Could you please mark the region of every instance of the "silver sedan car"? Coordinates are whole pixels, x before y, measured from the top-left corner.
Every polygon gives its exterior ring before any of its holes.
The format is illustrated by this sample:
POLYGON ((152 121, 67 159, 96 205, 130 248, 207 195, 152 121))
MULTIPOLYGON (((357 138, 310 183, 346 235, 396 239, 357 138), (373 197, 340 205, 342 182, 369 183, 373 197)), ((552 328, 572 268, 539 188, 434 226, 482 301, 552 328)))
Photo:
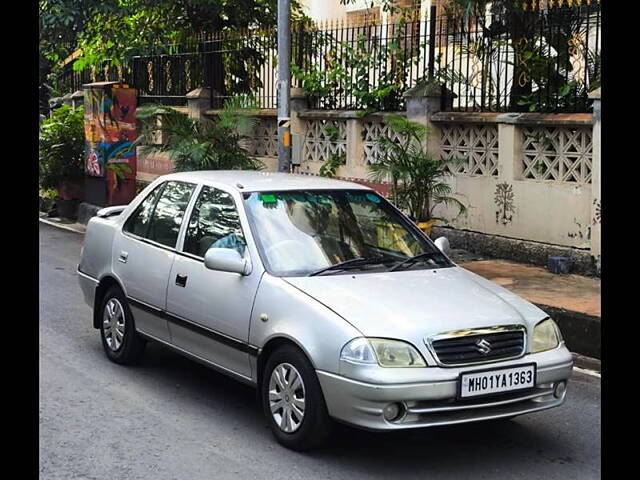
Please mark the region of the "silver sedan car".
POLYGON ((447 257, 448 243, 443 237, 433 242, 389 202, 364 185, 311 176, 241 171, 205 171, 167 175, 156 179, 128 206, 104 208, 88 224, 78 276, 86 301, 93 309, 93 326, 99 330, 107 358, 123 365, 138 361, 147 341, 157 341, 184 355, 257 388, 267 421, 277 440, 289 448, 304 450, 320 445, 330 433, 333 420, 372 430, 394 430, 506 418, 562 405, 573 363, 556 324, 544 311, 503 288, 456 265, 447 257))

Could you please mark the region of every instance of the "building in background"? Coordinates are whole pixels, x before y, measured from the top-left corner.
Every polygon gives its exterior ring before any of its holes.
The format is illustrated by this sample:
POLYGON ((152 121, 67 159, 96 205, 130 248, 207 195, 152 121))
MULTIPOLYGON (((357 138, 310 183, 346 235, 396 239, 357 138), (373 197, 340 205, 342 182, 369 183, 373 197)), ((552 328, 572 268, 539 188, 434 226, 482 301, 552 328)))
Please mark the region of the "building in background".
MULTIPOLYGON (((380 0, 357 0, 351 4, 345 5, 341 4, 340 0, 304 0, 305 13, 315 21, 320 22, 334 20, 345 20, 350 24, 373 23, 381 22, 384 23, 390 23, 394 21, 393 17, 382 11, 380 4, 380 0)), ((431 7, 434 6, 438 9, 436 14, 440 15, 443 5, 449 0, 399 0, 398 5, 413 9, 415 13, 415 19, 425 20, 431 7)))

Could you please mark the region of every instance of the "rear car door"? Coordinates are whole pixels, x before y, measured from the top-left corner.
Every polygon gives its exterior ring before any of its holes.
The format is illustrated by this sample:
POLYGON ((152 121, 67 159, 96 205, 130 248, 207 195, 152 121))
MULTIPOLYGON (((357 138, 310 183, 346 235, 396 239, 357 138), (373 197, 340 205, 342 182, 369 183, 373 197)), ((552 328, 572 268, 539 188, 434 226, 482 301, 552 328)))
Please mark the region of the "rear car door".
POLYGON ((136 322, 136 328, 142 332, 163 341, 170 342, 170 335, 167 323, 161 313, 166 304, 166 290, 180 230, 187 206, 196 185, 191 183, 176 181, 166 181, 152 191, 125 222, 121 232, 114 243, 113 270, 122 282, 136 322))
POLYGON ((204 255, 210 246, 236 249, 242 256, 250 256, 237 207, 231 194, 218 188, 203 186, 195 202, 184 236, 183 247, 174 260, 167 290, 167 310, 172 341, 177 346, 226 369, 245 377, 251 377, 249 354, 254 351, 248 343, 250 315, 255 295, 260 281, 261 271, 254 266, 250 275, 210 270, 204 266, 204 255))

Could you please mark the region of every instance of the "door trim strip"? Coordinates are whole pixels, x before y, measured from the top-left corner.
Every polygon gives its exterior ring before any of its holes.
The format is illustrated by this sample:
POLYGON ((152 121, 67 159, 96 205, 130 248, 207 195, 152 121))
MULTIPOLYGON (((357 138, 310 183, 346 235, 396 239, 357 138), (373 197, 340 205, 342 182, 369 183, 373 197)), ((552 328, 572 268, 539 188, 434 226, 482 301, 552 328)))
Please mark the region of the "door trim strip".
POLYGON ((260 348, 255 346, 206 327, 184 318, 168 312, 168 311, 158 308, 128 296, 127 298, 132 305, 151 314, 155 315, 171 323, 212 339, 220 343, 255 357, 259 355, 260 348))

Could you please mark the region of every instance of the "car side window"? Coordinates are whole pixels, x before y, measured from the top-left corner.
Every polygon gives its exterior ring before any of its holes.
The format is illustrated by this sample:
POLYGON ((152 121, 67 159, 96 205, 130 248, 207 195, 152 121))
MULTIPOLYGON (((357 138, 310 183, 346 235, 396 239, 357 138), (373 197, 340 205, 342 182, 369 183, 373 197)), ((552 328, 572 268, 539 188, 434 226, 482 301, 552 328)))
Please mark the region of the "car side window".
POLYGON ((160 195, 153 212, 148 230, 148 239, 169 247, 175 247, 182 222, 188 203, 196 185, 191 183, 175 181, 169 181, 160 195))
POLYGON ((126 221, 123 227, 124 232, 125 231, 141 237, 146 237, 154 207, 159 196, 166 184, 165 182, 156 187, 143 201, 126 221))
POLYGON ((232 197, 229 193, 210 187, 204 186, 195 204, 185 236, 184 251, 203 258, 207 250, 211 247, 236 249, 243 256, 246 245, 239 218, 238 212, 232 197))

